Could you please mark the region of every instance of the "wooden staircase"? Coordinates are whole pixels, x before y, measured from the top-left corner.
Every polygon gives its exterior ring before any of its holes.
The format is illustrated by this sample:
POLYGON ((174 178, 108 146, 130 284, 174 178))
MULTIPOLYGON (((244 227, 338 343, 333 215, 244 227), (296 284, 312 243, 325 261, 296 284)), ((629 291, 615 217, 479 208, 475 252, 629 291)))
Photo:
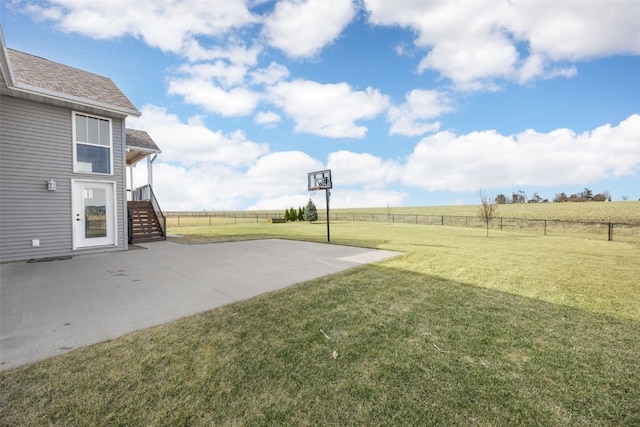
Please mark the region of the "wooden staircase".
POLYGON ((139 243, 166 240, 165 235, 155 212, 151 202, 147 201, 128 201, 128 208, 131 221, 131 227, 130 232, 132 237, 130 243, 134 244, 139 243))

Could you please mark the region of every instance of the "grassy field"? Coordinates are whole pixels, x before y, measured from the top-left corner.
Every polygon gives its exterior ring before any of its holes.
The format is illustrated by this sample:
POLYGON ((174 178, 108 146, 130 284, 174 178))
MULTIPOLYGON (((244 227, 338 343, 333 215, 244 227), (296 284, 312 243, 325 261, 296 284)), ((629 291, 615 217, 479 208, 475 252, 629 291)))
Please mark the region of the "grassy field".
MULTIPOLYGON (((560 237, 574 237, 599 240, 612 240, 640 244, 640 202, 593 202, 591 203, 548 203, 500 205, 490 228, 499 230, 560 237), (613 228, 609 230, 609 223, 613 223, 613 228)), ((355 209, 332 209, 331 214, 331 221, 406 223, 429 225, 444 225, 481 228, 485 226, 483 222, 478 216, 478 206, 441 206, 435 207, 377 208, 355 209)), ((169 213, 167 223, 170 228, 180 227, 232 225, 266 222, 270 217, 282 217, 284 212, 254 211, 216 212, 169 213)), ((320 210, 320 217, 324 221, 324 211, 320 210)))
MULTIPOLYGON (((636 224, 640 224, 640 202, 625 202, 556 203, 507 204, 499 205, 496 217, 524 219, 530 219, 593 222, 606 222, 636 224)), ((391 214, 463 216, 477 217, 478 205, 461 205, 457 206, 394 207, 338 209, 331 209, 331 212, 339 215, 358 214, 373 214, 386 215, 391 214)), ((258 215, 262 218, 284 215, 284 209, 280 211, 240 211, 218 212, 193 212, 202 216, 227 214, 226 223, 234 223, 234 219, 240 219, 246 215, 247 222, 255 221, 255 216, 258 215)), ((168 216, 172 226, 177 226, 176 213, 169 212, 168 216)))
MULTIPOLYGON (((401 224, 332 222, 332 243, 402 251, 405 255, 374 265, 359 267, 118 339, 0 374, 0 425, 504 425, 631 426, 640 424, 640 285, 640 246, 627 243, 538 236, 492 231, 489 239, 479 229, 401 224)), ((250 223, 211 227, 183 227, 171 230, 188 243, 276 237, 325 242, 326 224, 291 223, 281 224, 250 223)))
MULTIPOLYGON (((640 224, 640 202, 600 202, 578 203, 542 203, 506 204, 498 206, 497 217, 525 219, 532 219, 595 222, 608 222, 640 224)), ((463 205, 461 206, 440 206, 391 208, 361 209, 354 209, 355 212, 372 212, 384 214, 392 213, 405 214, 432 215, 465 216, 476 216, 478 207, 474 205, 463 205)))

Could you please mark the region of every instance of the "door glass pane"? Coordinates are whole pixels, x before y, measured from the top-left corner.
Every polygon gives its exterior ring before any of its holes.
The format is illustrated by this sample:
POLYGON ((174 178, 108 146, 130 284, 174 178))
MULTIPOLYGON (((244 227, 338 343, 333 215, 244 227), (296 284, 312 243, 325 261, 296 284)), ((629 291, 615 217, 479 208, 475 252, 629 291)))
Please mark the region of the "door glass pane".
POLYGON ((89 172, 110 174, 110 148, 105 148, 81 144, 77 144, 77 172, 89 172))
POLYGON ((85 238, 107 237, 106 218, 106 190, 102 188, 85 188, 83 192, 85 216, 85 238))

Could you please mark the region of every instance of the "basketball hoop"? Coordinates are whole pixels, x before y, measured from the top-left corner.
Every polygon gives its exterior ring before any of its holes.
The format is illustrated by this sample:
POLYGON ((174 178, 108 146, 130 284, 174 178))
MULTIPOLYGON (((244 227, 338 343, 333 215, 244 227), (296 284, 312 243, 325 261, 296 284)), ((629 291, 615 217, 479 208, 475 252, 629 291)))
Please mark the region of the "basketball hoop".
POLYGON ((320 171, 308 173, 308 191, 314 191, 323 189, 327 190, 332 188, 331 170, 324 170, 320 171))
POLYGON ((325 190, 326 200, 326 209, 327 213, 326 217, 327 231, 327 241, 330 242, 330 227, 329 202, 332 186, 331 170, 322 170, 308 173, 308 190, 311 196, 315 196, 317 190, 325 190))

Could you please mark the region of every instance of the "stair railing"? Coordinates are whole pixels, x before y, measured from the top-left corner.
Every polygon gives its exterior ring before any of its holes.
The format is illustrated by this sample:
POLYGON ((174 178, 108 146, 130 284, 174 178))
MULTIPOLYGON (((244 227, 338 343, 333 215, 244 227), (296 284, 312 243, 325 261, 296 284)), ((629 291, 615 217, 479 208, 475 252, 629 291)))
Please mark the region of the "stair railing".
POLYGON ((147 201, 151 202, 153 208, 161 228, 164 239, 166 240, 166 218, 161 209, 153 191, 150 185, 144 185, 146 186, 139 187, 133 190, 132 195, 132 201, 147 201))

